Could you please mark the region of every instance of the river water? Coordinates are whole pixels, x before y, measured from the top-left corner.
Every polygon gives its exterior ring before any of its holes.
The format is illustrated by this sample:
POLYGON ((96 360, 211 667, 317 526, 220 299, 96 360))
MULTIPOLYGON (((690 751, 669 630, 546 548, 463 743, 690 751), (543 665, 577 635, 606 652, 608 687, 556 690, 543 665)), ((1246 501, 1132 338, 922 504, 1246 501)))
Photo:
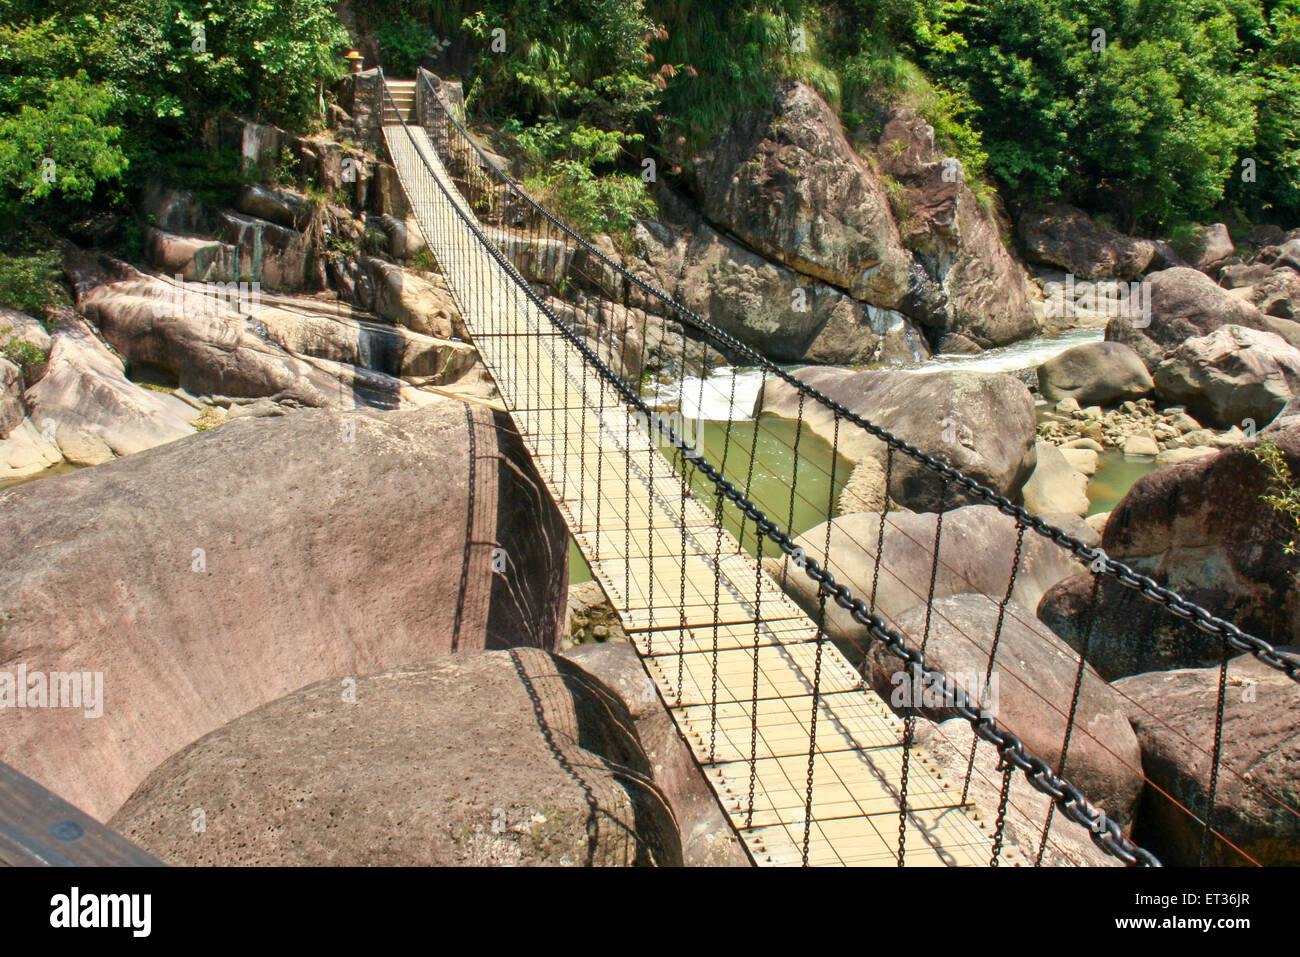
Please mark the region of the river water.
POLYGON ((80 467, 63 462, 36 473, 20 478, 8 478, 0 479, 0 490, 17 486, 28 482, 76 471, 80 467))
MULTIPOLYGON (((761 369, 721 367, 702 378, 689 376, 684 382, 658 385, 648 403, 665 411, 679 411, 687 433, 698 438, 709 461, 718 466, 726 447, 725 476, 743 490, 749 481, 751 499, 767 514, 797 535, 825 521, 852 469, 849 460, 833 456, 830 444, 805 429, 798 437, 798 474, 794 468, 795 422, 766 415, 757 425, 758 437, 752 481, 748 471, 756 426, 751 415, 764 379, 761 369), (835 488, 831 489, 832 464, 835 488)), ((1030 370, 1073 346, 1103 340, 1101 329, 1083 329, 1048 338, 1038 338, 968 356, 941 356, 919 361, 891 361, 870 366, 922 374, 945 370, 990 373, 1030 370)), ((1154 468, 1154 461, 1125 458, 1122 453, 1109 450, 1101 455, 1098 471, 1089 483, 1090 515, 1111 510, 1139 477, 1154 468)), ((592 577, 578 549, 571 543, 571 580, 576 583, 592 577)), ((712 504, 712 483, 697 474, 691 485, 702 500, 712 504)), ((756 551, 752 522, 745 527, 742 545, 752 554, 756 551)), ((729 509, 723 523, 734 536, 740 531, 740 523, 729 509)), ((671 459, 673 449, 665 444, 664 453, 671 459)))

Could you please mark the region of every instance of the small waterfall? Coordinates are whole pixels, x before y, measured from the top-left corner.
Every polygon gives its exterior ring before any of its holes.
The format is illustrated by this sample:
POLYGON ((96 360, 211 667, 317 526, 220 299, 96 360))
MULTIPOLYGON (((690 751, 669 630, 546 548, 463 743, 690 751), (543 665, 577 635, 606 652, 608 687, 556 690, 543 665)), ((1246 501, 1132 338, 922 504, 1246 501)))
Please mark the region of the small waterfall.
POLYGON ((1029 339, 1006 346, 994 348, 972 355, 939 355, 910 362, 895 360, 879 363, 880 367, 918 373, 928 373, 940 371, 963 371, 989 373, 1012 372, 1034 368, 1072 347, 1104 340, 1104 329, 1076 329, 1058 336, 1029 339))
POLYGON ((238 279, 261 283, 263 279, 264 251, 263 235, 264 221, 248 218, 229 212, 223 212, 222 216, 227 226, 227 234, 231 236, 239 260, 238 279))

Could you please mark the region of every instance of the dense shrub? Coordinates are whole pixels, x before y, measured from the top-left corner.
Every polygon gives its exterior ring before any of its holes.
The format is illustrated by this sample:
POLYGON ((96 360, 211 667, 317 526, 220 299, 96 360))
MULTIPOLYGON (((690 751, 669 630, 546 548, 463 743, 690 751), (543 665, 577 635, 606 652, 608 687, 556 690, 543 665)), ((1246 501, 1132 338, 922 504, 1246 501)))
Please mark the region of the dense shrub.
POLYGON ((0 250, 0 305, 43 320, 47 309, 59 299, 61 291, 56 282, 58 271, 58 259, 53 253, 47 252, 28 253, 0 250))

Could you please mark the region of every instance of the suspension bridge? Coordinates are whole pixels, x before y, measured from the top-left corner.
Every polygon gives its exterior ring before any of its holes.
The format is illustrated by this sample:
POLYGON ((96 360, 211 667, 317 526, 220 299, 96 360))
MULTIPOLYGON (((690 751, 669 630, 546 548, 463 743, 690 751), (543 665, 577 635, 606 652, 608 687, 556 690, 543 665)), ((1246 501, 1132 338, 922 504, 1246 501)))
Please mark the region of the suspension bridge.
MULTIPOLYGON (((928 595, 921 581, 915 596, 928 607, 922 636, 905 635, 875 609, 875 594, 857 594, 830 573, 830 524, 845 475, 835 476, 840 437, 860 430, 886 443, 889 469, 903 455, 931 470, 946 490, 974 497, 1015 518, 1019 536, 1038 535, 1067 550, 1097 577, 1110 575, 1224 642, 1225 652, 1247 652, 1300 681, 1298 662, 1018 507, 1000 495, 831 400, 631 273, 532 199, 471 136, 460 113, 423 70, 416 81, 381 80, 383 135, 407 198, 500 394, 587 563, 613 606, 677 725, 755 863, 777 865, 1012 865, 1041 863, 1059 827, 1081 827, 1096 846, 1126 865, 1160 863, 1062 774, 1070 744, 1089 734, 1075 722, 1086 655, 1078 654, 1074 699, 1052 703, 1066 719, 1064 742, 1054 765, 1036 755, 925 656, 936 572, 941 563, 942 512, 937 514, 928 595), (976 733, 964 779, 945 777, 916 740, 916 717, 897 717, 849 660, 826 612, 831 603, 845 610, 898 658, 917 683, 934 690, 976 733), (761 370, 762 380, 797 389, 799 414, 783 494, 789 494, 789 519, 773 518, 756 504, 753 485, 761 423, 736 409, 736 365, 761 370), (834 438, 826 500, 813 502, 795 484, 799 469, 819 468, 800 455, 805 408, 832 417, 834 438), (1010 846, 1004 838, 1012 778, 1016 772, 1049 799, 1037 847, 1010 846), (634 290, 655 309, 595 319, 557 295, 570 279, 617 302, 608 286, 634 290), (732 367, 730 390, 710 382, 728 417, 707 436, 689 436, 682 416, 697 388, 701 406, 710 368, 732 367), (998 752, 999 811, 982 817, 967 800, 977 747, 984 741, 998 752), (790 600, 768 572, 764 548, 818 585, 818 609, 811 615, 790 600), (824 561, 808 558, 793 540, 796 497, 826 522, 824 561)), ((989 677, 1018 568, 1019 546, 1004 596, 988 596, 1000 608, 993 634, 968 637, 987 652, 989 677)), ((1216 732, 1209 809, 1214 808, 1222 741, 1216 732)), ((873 572, 886 568, 883 514, 873 572)), ((1216 729, 1223 727, 1224 697, 1220 690, 1216 729)))

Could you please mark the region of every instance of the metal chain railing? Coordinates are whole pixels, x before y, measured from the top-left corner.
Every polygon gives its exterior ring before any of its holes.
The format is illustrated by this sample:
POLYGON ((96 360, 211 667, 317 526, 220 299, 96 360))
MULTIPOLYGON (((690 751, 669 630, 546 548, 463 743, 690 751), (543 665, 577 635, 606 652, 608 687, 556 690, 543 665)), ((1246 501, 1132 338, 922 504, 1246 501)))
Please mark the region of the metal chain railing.
POLYGON ((626 269, 538 203, 490 158, 478 145, 423 72, 419 75, 434 100, 482 161, 515 196, 604 265, 671 310, 688 325, 753 365, 775 376, 838 417, 887 444, 890 449, 900 451, 966 493, 994 507, 1045 538, 1075 554, 1095 574, 1107 574, 1205 632, 1222 638, 1232 649, 1249 654, 1300 684, 1300 659, 1279 651, 1270 643, 1247 632, 1120 561, 1107 556, 1101 548, 1090 546, 1032 513, 943 460, 929 454, 861 416, 787 371, 752 348, 703 318, 661 290, 626 269))
MULTIPOLYGON (((681 475, 689 468, 706 479, 719 499, 728 501, 746 521, 753 522, 757 537, 774 542, 785 556, 792 559, 817 586, 819 595, 830 598, 917 677, 922 685, 941 696, 945 706, 970 724, 978 738, 995 746, 1003 765, 1019 770, 1034 789, 1048 796, 1066 818, 1087 828, 1096 846, 1127 864, 1159 865, 1155 856, 1131 841, 1115 821, 1090 802, 1078 787, 1058 775, 1046 761, 1031 752, 1016 735, 954 691, 958 686, 946 673, 835 578, 829 570, 798 547, 790 533, 775 522, 727 478, 673 425, 661 426, 661 434, 682 464, 681 475)), ((501 248, 486 235, 474 216, 462 209, 424 157, 385 84, 383 93, 426 171, 484 252, 581 358, 584 372, 588 367, 598 374, 602 393, 607 384, 626 406, 654 422, 652 410, 635 388, 604 361, 548 304, 501 248)), ((944 464, 939 472, 962 488, 972 481, 944 464)), ((898 439, 890 445, 912 455, 917 450, 898 439)), ((835 407, 845 422, 857 419, 853 414, 835 407)), ((463 133, 458 120, 448 109, 447 115, 463 133)))

